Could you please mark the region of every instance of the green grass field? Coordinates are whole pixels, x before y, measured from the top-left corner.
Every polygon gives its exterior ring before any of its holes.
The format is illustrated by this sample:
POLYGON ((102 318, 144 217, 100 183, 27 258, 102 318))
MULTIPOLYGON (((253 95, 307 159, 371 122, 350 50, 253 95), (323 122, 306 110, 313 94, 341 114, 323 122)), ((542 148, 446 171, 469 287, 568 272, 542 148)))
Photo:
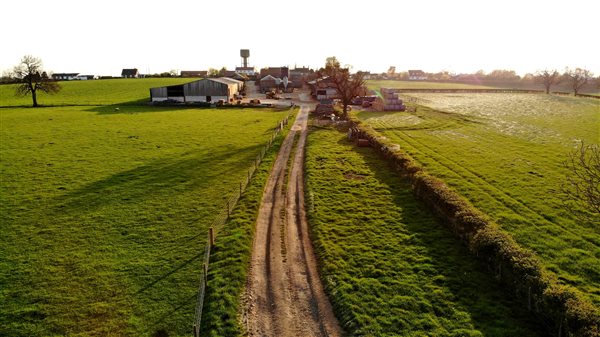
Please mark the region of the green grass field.
MULTIPOLYGON (((136 104, 149 101, 150 97, 149 88, 185 83, 193 81, 193 78, 145 78, 143 79, 114 79, 79 81, 65 81, 59 82, 62 88, 58 94, 51 95, 43 93, 38 93, 38 103, 41 105, 100 105, 123 104, 136 104)), ((30 96, 15 96, 15 85, 0 85, 0 106, 31 106, 32 101, 30 96)))
MULTIPOLYGON (((203 251, 207 228, 232 191, 237 188, 258 153, 270 137, 275 126, 288 112, 259 109, 188 109, 124 106, 117 112, 111 107, 0 108, 0 207, 2 235, 0 241, 0 336, 152 336, 163 332, 171 336, 190 336, 203 251)), ((133 100, 143 96, 141 88, 139 93, 116 93, 110 101, 133 100)), ((83 86, 104 81, 77 82, 83 86)), ((110 89, 89 88, 92 93, 110 89)), ((114 83, 129 83, 127 79, 114 83)))
POLYGON ((368 80, 366 84, 369 89, 374 90, 380 90, 381 87, 388 88, 417 89, 492 89, 495 88, 490 86, 458 83, 433 82, 421 81, 407 81, 385 80, 368 80))
POLYGON ((385 113, 361 112, 357 115, 410 154, 430 172, 444 180, 477 207, 491 216, 522 245, 535 251, 549 270, 555 271, 561 280, 576 287, 597 305, 600 305, 600 220, 579 220, 564 208, 559 191, 567 173, 561 164, 570 150, 574 149, 581 140, 587 143, 598 143, 600 136, 600 118, 599 101, 592 99, 526 94, 413 94, 404 97, 416 99, 412 104, 420 104, 417 113, 395 112, 385 113))
POLYGON ((309 135, 307 153, 307 197, 313 241, 320 263, 321 276, 341 324, 350 336, 536 336, 541 329, 528 320, 531 315, 523 311, 521 306, 512 302, 510 294, 506 294, 449 231, 414 197, 409 183, 403 180, 370 148, 356 148, 346 138, 345 133, 329 128, 315 128, 309 135))

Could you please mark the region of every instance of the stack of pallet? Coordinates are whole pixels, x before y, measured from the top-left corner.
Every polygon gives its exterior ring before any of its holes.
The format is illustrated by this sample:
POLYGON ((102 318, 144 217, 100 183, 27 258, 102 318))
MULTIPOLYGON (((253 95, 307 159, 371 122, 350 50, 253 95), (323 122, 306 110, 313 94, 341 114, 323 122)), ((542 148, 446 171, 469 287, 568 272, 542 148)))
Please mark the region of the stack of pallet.
POLYGON ((404 111, 406 108, 395 89, 381 88, 381 93, 383 96, 383 111, 404 111))

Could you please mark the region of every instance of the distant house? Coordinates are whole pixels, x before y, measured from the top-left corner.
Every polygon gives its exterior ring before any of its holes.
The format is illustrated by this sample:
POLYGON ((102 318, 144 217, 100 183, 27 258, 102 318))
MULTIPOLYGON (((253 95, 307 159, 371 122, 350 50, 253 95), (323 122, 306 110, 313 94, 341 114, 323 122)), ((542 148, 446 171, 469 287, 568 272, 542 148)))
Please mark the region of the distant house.
POLYGON ((254 76, 256 73, 256 69, 253 67, 236 67, 235 70, 236 73, 243 74, 247 76, 254 76))
POLYGON ((181 71, 180 74, 181 77, 197 77, 204 78, 208 76, 208 71, 181 71))
POLYGON ((421 70, 410 70, 408 71, 409 75, 409 80, 427 80, 427 77, 425 73, 421 70))
POLYGON ((366 80, 370 80, 371 78, 371 73, 367 71, 358 71, 357 74, 361 74, 363 75, 363 79, 366 80))
POLYGON ((137 78, 139 77, 139 73, 137 68, 132 68, 134 69, 123 69, 121 75, 121 77, 126 78, 137 78))
POLYGON ((163 87, 150 88, 151 102, 172 101, 184 103, 208 102, 220 102, 218 101, 228 102, 232 101, 242 88, 243 82, 228 78, 207 78, 179 85, 175 85, 163 87))
POLYGON ((98 76, 94 75, 78 75, 74 78, 77 80, 93 80, 98 78, 98 76))
POLYGON ((74 80, 80 74, 78 73, 56 73, 52 74, 52 79, 59 81, 64 80, 74 80))

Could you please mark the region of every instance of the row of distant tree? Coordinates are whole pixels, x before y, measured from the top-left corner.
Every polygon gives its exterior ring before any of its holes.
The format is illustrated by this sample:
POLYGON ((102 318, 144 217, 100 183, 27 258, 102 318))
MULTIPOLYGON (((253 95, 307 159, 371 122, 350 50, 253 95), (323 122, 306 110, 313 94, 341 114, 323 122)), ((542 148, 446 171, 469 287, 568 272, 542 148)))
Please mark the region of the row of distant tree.
MULTIPOLYGON (((548 94, 553 87, 560 84, 569 87, 574 93, 578 93, 585 84, 591 84, 600 90, 600 76, 596 77, 590 70, 582 68, 567 68, 562 72, 556 69, 546 69, 537 71, 534 73, 528 73, 523 76, 519 76, 514 70, 494 70, 488 73, 482 70, 480 70, 472 74, 455 74, 448 71, 443 71, 435 73, 425 73, 425 77, 430 81, 458 82, 492 84, 501 84, 528 85, 539 84, 543 86, 548 94)), ((409 80, 409 72, 395 72, 395 67, 391 66, 386 73, 371 75, 371 79, 382 79, 409 80)))

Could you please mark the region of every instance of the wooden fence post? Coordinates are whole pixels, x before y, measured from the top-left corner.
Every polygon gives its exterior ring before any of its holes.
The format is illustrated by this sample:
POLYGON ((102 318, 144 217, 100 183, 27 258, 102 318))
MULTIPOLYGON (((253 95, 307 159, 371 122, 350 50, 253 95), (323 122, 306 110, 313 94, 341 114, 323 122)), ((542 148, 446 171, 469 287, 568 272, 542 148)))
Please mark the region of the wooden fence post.
POLYGON ((211 248, 214 247, 215 243, 214 229, 215 228, 211 227, 209 229, 209 238, 211 248))

